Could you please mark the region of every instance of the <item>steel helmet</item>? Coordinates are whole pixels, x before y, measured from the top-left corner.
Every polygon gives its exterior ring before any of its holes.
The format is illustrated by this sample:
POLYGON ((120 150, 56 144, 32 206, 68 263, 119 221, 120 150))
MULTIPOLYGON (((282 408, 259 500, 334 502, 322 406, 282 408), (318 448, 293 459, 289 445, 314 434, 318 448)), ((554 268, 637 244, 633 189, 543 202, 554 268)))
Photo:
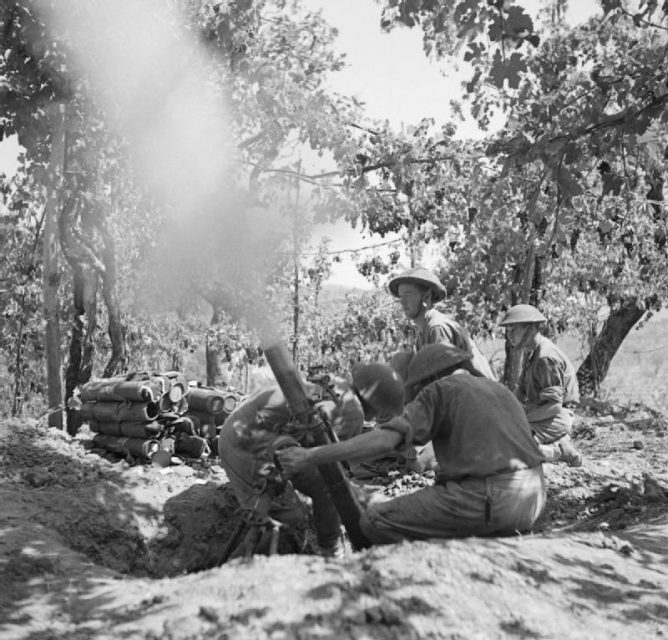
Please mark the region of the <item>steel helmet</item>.
POLYGON ((519 304, 511 307, 506 313, 500 322, 500 326, 506 326, 514 324, 535 323, 542 323, 547 321, 547 318, 534 306, 527 304, 519 304))
POLYGON ((354 365, 351 372, 354 387, 359 395, 374 411, 377 417, 389 418, 402 414, 404 405, 402 380, 397 372, 387 365, 379 363, 371 363, 369 364, 358 364, 354 365))
POLYGON ((408 371, 409 364, 414 356, 414 351, 403 350, 396 353, 390 358, 389 366, 398 373, 402 380, 406 380, 408 371))
POLYGON ((416 353, 409 365, 407 378, 404 386, 407 388, 411 387, 453 367, 472 358, 472 354, 451 345, 437 343, 427 345, 416 353))
POLYGON ((390 292, 394 297, 398 297, 398 288, 400 284, 414 284, 429 288, 433 293, 435 302, 443 300, 446 295, 446 290, 436 275, 427 269, 421 267, 417 267, 408 270, 390 279, 388 283, 388 288, 390 292))

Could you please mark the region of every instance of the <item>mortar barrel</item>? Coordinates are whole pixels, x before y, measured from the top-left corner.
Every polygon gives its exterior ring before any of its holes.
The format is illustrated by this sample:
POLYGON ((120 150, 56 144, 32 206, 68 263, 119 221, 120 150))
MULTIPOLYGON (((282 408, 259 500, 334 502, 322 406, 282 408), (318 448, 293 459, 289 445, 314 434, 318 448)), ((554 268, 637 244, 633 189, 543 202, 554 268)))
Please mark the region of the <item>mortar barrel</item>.
MULTIPOLYGON (((296 368, 284 344, 278 343, 264 348, 264 355, 287 401, 290 411, 300 422, 311 427, 316 444, 323 445, 331 442, 322 419, 312 406, 296 368)), ((345 527, 352 546, 356 550, 370 546, 370 542, 361 530, 360 523, 362 508, 348 481, 341 464, 337 462, 317 466, 327 486, 335 507, 345 527)))

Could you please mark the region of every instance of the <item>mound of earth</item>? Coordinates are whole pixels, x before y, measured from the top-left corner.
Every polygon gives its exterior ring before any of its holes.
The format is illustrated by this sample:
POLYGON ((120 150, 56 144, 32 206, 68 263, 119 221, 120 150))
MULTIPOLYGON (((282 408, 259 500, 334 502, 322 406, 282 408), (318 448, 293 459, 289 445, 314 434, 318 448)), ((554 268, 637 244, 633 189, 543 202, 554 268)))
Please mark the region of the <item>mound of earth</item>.
MULTIPOLYGON (((414 542, 348 553, 344 559, 325 559, 312 554, 309 532, 301 532, 282 542, 279 555, 233 560, 219 567, 220 556, 238 522, 237 503, 215 458, 166 467, 136 465, 90 448, 91 434, 84 430, 74 438, 30 421, 0 422, 0 506, 3 524, 0 535, 0 637, 33 640, 103 638, 190 639, 431 638, 661 638, 668 634, 668 428, 664 417, 639 405, 613 406, 591 402, 578 415, 575 441, 586 457, 582 468, 545 465, 549 487, 548 506, 531 534, 513 538, 414 542)), ((432 476, 404 473, 399 465, 388 462, 365 466, 366 482, 393 496, 432 482, 432 476)))

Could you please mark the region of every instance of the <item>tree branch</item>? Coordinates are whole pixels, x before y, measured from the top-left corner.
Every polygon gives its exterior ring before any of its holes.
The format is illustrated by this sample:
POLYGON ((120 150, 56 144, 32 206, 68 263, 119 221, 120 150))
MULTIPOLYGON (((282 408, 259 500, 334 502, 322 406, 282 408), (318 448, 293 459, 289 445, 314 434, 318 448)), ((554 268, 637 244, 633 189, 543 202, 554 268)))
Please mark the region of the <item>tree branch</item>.
POLYGON ((639 108, 630 107, 618 113, 596 123, 577 128, 574 132, 568 133, 563 133, 552 137, 547 141, 551 143, 584 136, 592 134, 600 130, 611 128, 631 121, 646 112, 660 107, 668 102, 668 92, 661 96, 655 97, 647 104, 639 108))

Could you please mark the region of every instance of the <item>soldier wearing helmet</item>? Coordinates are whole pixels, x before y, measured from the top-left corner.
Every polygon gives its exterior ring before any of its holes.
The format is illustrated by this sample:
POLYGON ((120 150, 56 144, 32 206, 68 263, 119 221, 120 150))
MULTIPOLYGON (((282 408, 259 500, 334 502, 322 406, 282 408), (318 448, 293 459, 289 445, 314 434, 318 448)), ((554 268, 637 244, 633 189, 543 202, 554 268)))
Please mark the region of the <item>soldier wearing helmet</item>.
POLYGON ((545 505, 545 483, 542 471, 542 458, 521 405, 512 393, 500 383, 472 374, 471 354, 450 345, 435 344, 426 346, 415 355, 408 366, 405 388, 418 390, 415 399, 405 406, 403 414, 380 424, 378 430, 364 433, 344 442, 309 449, 291 448, 278 453, 283 470, 293 474, 306 467, 346 459, 352 462, 379 458, 403 447, 432 441, 439 469, 434 485, 384 502, 371 503, 362 515, 361 528, 371 541, 378 544, 398 542, 402 540, 512 534, 530 528, 545 505))
POLYGON ((523 405, 535 437, 546 460, 552 462, 564 461, 571 466, 581 466, 582 457, 569 438, 573 422, 573 408, 579 400, 579 392, 575 368, 566 355, 551 341, 539 331, 547 319, 536 307, 526 304, 519 304, 510 308, 499 323, 506 328, 506 339, 511 348, 524 352, 523 366, 516 394, 523 405))
MULTIPOLYGON (((452 318, 434 308, 435 304, 445 299, 446 291, 436 275, 430 271, 421 267, 417 267, 406 271, 392 278, 388 283, 389 292, 399 300, 406 316, 416 328, 414 351, 418 351, 427 345, 439 343, 454 346, 472 354, 470 366, 475 374, 495 380, 496 377, 488 362, 463 327, 452 318)), ((431 444, 413 453, 408 452, 409 460, 408 466, 419 472, 436 469, 436 461, 431 444)))
MULTIPOLYGON (((232 412, 223 425, 218 440, 219 456, 232 488, 242 508, 252 508, 259 496, 258 485, 262 481, 261 472, 267 463, 271 463, 280 438, 289 434, 299 444, 310 446, 312 435, 308 429, 299 430, 293 422, 286 400, 280 387, 275 385, 257 391, 251 395, 232 412)), ((352 369, 352 384, 339 380, 334 381, 334 393, 338 397, 337 402, 327 398, 321 385, 304 382, 305 390, 320 410, 327 415, 334 431, 340 440, 351 438, 361 431, 364 421, 379 417, 386 419, 403 411, 403 392, 400 379, 388 366, 375 364, 369 365, 359 364, 352 369)), ((331 500, 327 487, 315 466, 305 466, 292 480, 280 494, 272 496, 268 516, 293 527, 305 519, 306 511, 295 493, 294 488, 311 498, 317 539, 323 555, 334 556, 342 552, 340 537, 341 525, 339 515, 331 500)))
POLYGON ((390 293, 399 301, 406 316, 416 328, 414 350, 418 351, 428 344, 440 343, 452 345, 472 354, 472 368, 480 375, 493 379, 497 379, 488 362, 473 342, 464 328, 452 318, 434 308, 435 304, 445 299, 446 291, 436 275, 430 271, 421 267, 408 270, 390 279, 388 286, 390 293))

